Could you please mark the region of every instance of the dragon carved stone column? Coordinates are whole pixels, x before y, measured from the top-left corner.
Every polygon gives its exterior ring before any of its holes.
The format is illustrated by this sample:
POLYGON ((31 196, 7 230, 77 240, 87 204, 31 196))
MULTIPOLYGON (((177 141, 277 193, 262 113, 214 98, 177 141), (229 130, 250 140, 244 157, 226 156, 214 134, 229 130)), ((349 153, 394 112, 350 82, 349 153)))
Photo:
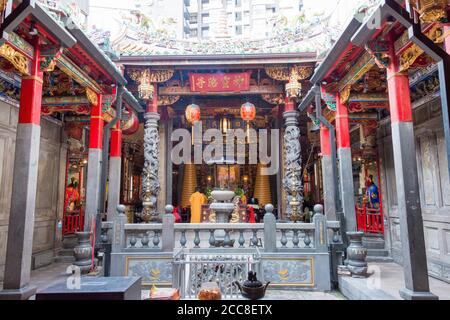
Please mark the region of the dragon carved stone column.
POLYGON ((286 212, 288 218, 294 221, 299 221, 299 212, 302 212, 303 200, 302 169, 301 156, 300 131, 297 119, 299 115, 298 111, 293 110, 291 111, 287 111, 283 113, 283 117, 285 120, 285 125, 286 127, 284 135, 284 171, 283 186, 287 194, 286 212))
POLYGON ((157 212, 157 199, 160 189, 160 184, 158 179, 159 159, 159 145, 160 141, 159 134, 158 122, 160 119, 160 115, 156 112, 147 112, 145 115, 144 150, 144 165, 142 177, 142 187, 143 211, 140 217, 146 222, 155 222, 159 220, 159 215, 157 212))

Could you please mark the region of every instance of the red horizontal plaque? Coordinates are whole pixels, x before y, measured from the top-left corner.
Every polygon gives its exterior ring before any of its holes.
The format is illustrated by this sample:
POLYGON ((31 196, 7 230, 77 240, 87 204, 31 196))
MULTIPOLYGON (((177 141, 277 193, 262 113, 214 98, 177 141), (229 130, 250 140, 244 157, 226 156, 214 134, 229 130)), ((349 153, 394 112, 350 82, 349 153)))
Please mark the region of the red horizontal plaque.
POLYGON ((250 91, 250 72, 246 72, 244 73, 225 73, 205 74, 191 73, 189 74, 190 86, 191 91, 194 92, 204 93, 211 92, 231 92, 250 91))

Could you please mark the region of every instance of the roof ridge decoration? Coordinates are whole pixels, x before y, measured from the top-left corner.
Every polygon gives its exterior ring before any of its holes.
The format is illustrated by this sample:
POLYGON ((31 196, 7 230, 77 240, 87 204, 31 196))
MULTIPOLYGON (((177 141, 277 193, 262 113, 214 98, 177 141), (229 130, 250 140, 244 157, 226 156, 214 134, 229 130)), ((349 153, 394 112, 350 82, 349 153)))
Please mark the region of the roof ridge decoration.
POLYGON ((313 15, 309 16, 301 15, 295 20, 295 25, 291 27, 281 20, 272 37, 261 39, 222 38, 210 39, 178 39, 166 29, 157 27, 152 23, 152 19, 140 10, 134 10, 130 12, 122 12, 121 29, 117 34, 111 35, 111 31, 95 28, 89 31, 90 38, 112 54, 119 56, 143 56, 166 55, 208 55, 231 54, 254 54, 319 52, 328 50, 337 34, 335 29, 327 26, 330 16, 320 15, 313 15))

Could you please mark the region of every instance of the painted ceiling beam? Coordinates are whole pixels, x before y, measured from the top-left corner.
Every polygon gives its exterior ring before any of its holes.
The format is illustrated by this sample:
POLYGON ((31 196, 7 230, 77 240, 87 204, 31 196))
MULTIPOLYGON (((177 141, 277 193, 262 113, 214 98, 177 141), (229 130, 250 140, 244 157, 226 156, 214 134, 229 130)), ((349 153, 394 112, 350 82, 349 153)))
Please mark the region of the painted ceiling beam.
POLYGON ((353 85, 367 73, 375 64, 375 59, 368 52, 364 52, 359 58, 357 62, 356 62, 339 82, 338 86, 338 90, 341 91, 349 85, 353 85))
POLYGON ((63 105, 84 104, 89 104, 89 102, 86 96, 64 96, 52 97, 46 96, 42 98, 42 106, 46 106, 59 105, 57 106, 63 105))
POLYGON ((84 71, 73 62, 69 58, 63 54, 56 58, 56 64, 61 71, 62 71, 75 81, 84 87, 88 87, 97 93, 101 93, 102 89, 95 80, 94 80, 84 71))

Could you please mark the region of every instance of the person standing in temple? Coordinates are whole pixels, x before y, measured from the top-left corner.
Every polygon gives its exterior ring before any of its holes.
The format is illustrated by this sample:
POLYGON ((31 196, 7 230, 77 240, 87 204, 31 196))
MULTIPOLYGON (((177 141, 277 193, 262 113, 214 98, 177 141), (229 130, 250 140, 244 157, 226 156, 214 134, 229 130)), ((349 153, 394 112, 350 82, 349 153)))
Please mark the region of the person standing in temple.
POLYGON ((207 203, 207 199, 205 195, 201 193, 201 189, 197 187, 196 192, 192 194, 189 201, 190 201, 191 211, 191 223, 200 223, 201 221, 201 216, 202 206, 207 203))
POLYGON ((379 195, 379 191, 377 186, 374 182, 373 179, 373 175, 370 175, 369 178, 367 185, 367 195, 370 207, 378 209, 380 204, 379 195))

